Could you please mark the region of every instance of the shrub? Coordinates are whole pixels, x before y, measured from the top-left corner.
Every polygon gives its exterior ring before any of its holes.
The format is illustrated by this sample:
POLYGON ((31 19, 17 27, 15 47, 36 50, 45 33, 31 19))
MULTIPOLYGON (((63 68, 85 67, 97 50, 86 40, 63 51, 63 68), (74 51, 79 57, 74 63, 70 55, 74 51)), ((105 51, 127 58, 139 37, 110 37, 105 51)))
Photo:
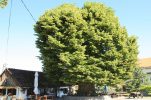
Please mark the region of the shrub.
POLYGON ((151 85, 142 85, 140 88, 140 92, 141 90, 144 94, 145 95, 151 95, 151 85))

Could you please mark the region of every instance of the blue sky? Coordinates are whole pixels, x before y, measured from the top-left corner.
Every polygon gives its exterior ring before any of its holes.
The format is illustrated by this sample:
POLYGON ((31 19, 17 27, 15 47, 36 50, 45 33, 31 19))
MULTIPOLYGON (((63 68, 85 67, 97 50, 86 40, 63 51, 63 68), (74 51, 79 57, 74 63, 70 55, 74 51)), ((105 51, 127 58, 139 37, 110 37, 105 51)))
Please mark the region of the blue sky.
MULTIPOLYGON (((11 21, 10 34, 7 60, 5 60, 6 58, 6 43, 7 37, 8 19, 10 6, 10 2, 5 9, 0 9, 0 68, 2 68, 2 65, 6 62, 8 65, 8 67, 31 70, 41 70, 42 66, 42 65, 38 58, 39 54, 38 50, 35 45, 35 42, 36 38, 34 35, 35 33, 33 29, 34 22, 29 14, 25 9, 21 3, 20 0, 13 0, 13 5, 11 21)), ((32 13, 36 20, 43 14, 46 10, 54 8, 64 3, 71 3, 76 5, 80 7, 82 7, 83 3, 87 1, 92 1, 101 2, 110 7, 114 10, 116 15, 119 19, 122 26, 125 26, 130 36, 131 35, 135 35, 138 37, 139 53, 139 58, 144 58, 151 57, 151 36, 150 32, 151 26, 151 0, 24 0, 24 1, 32 13)))

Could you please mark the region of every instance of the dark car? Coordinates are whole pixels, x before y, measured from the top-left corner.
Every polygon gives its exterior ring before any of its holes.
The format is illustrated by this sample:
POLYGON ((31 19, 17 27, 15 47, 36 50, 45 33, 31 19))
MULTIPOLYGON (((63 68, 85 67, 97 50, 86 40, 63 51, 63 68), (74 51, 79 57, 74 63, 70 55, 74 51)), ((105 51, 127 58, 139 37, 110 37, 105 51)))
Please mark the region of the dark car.
POLYGON ((135 98, 135 97, 139 98, 139 97, 143 98, 143 94, 139 92, 131 92, 129 96, 129 99, 131 97, 135 98))
POLYGON ((111 99, 112 98, 118 97, 118 94, 117 93, 113 93, 109 95, 111 95, 111 99))

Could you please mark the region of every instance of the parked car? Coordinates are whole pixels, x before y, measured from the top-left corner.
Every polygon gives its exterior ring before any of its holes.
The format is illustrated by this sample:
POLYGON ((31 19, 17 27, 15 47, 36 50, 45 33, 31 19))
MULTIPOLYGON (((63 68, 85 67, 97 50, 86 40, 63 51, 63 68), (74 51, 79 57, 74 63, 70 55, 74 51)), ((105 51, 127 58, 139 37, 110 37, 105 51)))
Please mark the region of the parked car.
POLYGON ((139 97, 143 98, 143 94, 139 92, 131 92, 129 96, 129 99, 131 97, 135 98, 135 97, 139 98, 139 97))
POLYGON ((68 95, 69 91, 69 87, 60 87, 58 91, 57 90, 57 95, 58 97, 62 97, 68 95))

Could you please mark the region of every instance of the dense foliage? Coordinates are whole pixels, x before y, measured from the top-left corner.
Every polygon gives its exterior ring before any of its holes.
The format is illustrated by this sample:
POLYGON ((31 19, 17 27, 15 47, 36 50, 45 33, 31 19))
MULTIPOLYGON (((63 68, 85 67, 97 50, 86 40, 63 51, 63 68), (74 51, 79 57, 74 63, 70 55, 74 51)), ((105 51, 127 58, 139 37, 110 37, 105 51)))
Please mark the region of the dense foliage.
POLYGON ((109 8, 104 5, 100 3, 93 3, 87 2, 89 3, 85 3, 84 7, 80 8, 70 4, 65 4, 53 9, 46 11, 45 14, 40 17, 35 26, 35 30, 37 38, 36 44, 39 49, 41 54, 40 58, 42 62, 44 67, 43 69, 49 79, 57 85, 64 83, 69 84, 82 84, 82 86, 88 85, 88 86, 96 84, 97 85, 103 85, 105 84, 110 85, 114 85, 119 84, 125 80, 130 79, 133 75, 133 70, 136 66, 137 56, 138 53, 137 48, 136 38, 133 36, 129 36, 125 28, 120 26, 118 19, 114 14, 111 8, 109 8))
POLYGON ((128 92, 137 91, 139 91, 141 86, 144 85, 145 85, 149 82, 147 82, 148 80, 147 79, 146 74, 143 73, 142 70, 143 69, 137 68, 136 67, 133 73, 133 78, 129 80, 127 80, 127 82, 125 84, 128 92))
POLYGON ((0 8, 4 8, 7 4, 8 2, 8 0, 0 0, 0 8))

